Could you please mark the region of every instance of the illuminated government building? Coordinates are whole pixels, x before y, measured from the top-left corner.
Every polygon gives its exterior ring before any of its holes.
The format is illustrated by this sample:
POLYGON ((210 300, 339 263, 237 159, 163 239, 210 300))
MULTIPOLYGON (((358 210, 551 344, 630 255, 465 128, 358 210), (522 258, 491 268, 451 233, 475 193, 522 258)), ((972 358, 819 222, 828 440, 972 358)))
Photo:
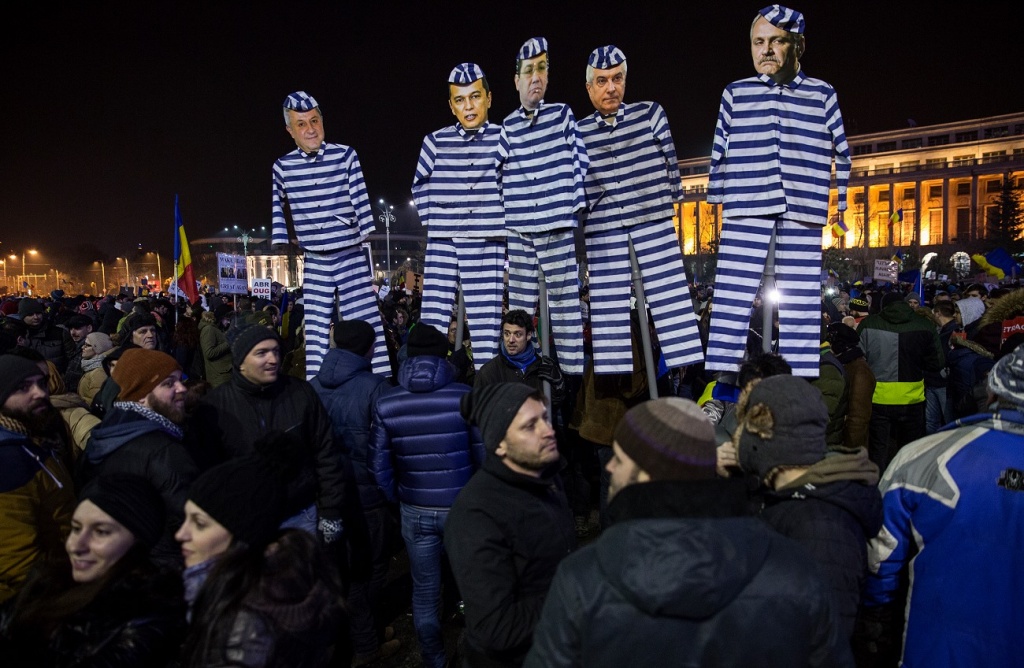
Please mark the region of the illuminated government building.
MULTIPOLYGON (((841 238, 834 238, 829 225, 823 231, 822 248, 845 248, 850 256, 889 257, 895 249, 912 250, 916 258, 933 251, 946 258, 958 251, 979 252, 986 232, 986 221, 1000 194, 1003 178, 1008 174, 1018 186, 1024 185, 1024 112, 938 125, 909 127, 898 130, 849 136, 852 165, 845 222, 849 229, 841 238), (891 215, 902 208, 902 222, 890 221, 891 215)), ((706 202, 710 156, 683 160, 679 164, 685 196, 675 222, 689 268, 714 251, 720 237, 721 207, 706 202)), ((837 193, 833 186, 830 202, 830 219, 837 211, 837 193)), ((696 280, 711 278, 696 272, 696 280)))

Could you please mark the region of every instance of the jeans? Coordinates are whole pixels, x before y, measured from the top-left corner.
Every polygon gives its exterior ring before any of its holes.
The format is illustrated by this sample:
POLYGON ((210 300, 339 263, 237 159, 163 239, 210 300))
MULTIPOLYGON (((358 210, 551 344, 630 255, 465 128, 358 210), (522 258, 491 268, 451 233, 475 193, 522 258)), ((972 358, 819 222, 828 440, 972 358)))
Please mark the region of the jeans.
POLYGON ((925 387, 926 402, 926 433, 929 434, 935 433, 939 428, 952 421, 952 416, 947 404, 947 387, 925 387))
POLYGON ((406 545, 413 584, 412 601, 413 621, 420 647, 424 665, 428 668, 444 668, 446 657, 441 629, 443 528, 449 512, 449 508, 430 508, 401 504, 402 535, 406 545))

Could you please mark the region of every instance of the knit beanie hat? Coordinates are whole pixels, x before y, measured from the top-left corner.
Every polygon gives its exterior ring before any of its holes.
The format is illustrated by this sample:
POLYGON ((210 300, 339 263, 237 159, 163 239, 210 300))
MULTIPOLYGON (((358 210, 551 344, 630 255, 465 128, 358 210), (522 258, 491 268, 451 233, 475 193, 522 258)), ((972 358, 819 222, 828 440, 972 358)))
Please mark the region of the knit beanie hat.
POLYGON ((888 292, 883 295, 881 302, 881 308, 883 309, 895 303, 903 303, 903 297, 900 293, 896 292, 888 292))
POLYGON ((628 410, 616 426, 613 438, 627 455, 654 480, 689 480, 712 479, 716 477, 716 446, 713 425, 695 402, 677 397, 667 397, 644 402, 628 410))
POLYGON ((86 342, 92 345, 93 349, 96 354, 101 354, 109 350, 114 346, 108 334, 100 332, 92 332, 86 336, 86 342))
POLYGON ((18 304, 18 315, 23 318, 28 315, 43 313, 45 312, 45 305, 34 298, 25 297, 20 300, 18 304))
POLYGON ((819 390, 803 378, 792 376, 772 376, 753 383, 743 393, 737 406, 738 424, 734 436, 741 468, 763 479, 774 469, 781 466, 807 466, 820 461, 826 453, 826 430, 829 418, 827 408, 819 390))
POLYGON ((409 333, 406 344, 408 357, 423 356, 432 356, 446 358, 448 353, 449 345, 447 337, 431 325, 420 322, 413 327, 409 333))
POLYGON ((258 455, 250 455, 230 460, 207 470, 194 481, 187 497, 230 532, 235 539, 243 541, 253 548, 268 544, 273 540, 281 523, 285 518, 283 508, 286 504, 284 484, 270 461, 258 455))
POLYGON ((124 401, 137 402, 144 398, 158 385, 175 371, 182 371, 175 359, 166 353, 159 351, 140 348, 128 348, 122 353, 111 375, 121 389, 117 400, 124 401))
POLYGON ((158 491, 146 478, 136 475, 107 473, 98 475, 86 484, 79 497, 79 502, 89 500, 131 532, 138 542, 149 548, 153 547, 163 535, 166 519, 165 504, 158 491))
POLYGON ((528 398, 537 394, 538 390, 526 384, 509 382, 474 386, 472 391, 463 395, 460 404, 460 412, 469 424, 479 427, 485 448, 489 451, 494 451, 499 446, 516 414, 528 398))
POLYGON ((243 322, 239 322, 231 326, 225 334, 231 350, 233 367, 238 368, 252 349, 259 343, 268 339, 273 339, 280 344, 280 339, 277 333, 267 326, 243 322))
POLYGON ((963 326, 967 327, 981 318, 985 311, 985 307, 984 303, 980 298, 974 297, 963 298, 956 302, 956 307, 960 312, 963 326))
POLYGON ((1006 401, 1012 403, 1020 410, 1024 410, 1024 345, 1019 345, 1013 352, 1004 356, 994 365, 987 378, 987 387, 989 391, 1006 401))
POLYGON ((904 302, 917 301, 919 304, 921 301, 921 296, 916 292, 911 291, 906 294, 903 298, 904 302))
POLYGON ((23 357, 12 354, 0 355, 0 406, 19 388, 24 380, 34 375, 44 375, 36 363, 23 357))
POLYGON ((372 325, 364 320, 344 320, 337 323, 334 328, 333 335, 335 346, 339 349, 349 351, 361 356, 366 354, 374 344, 376 335, 372 325))
POLYGON ((848 302, 848 307, 851 312, 868 314, 870 306, 866 300, 858 298, 853 298, 848 302))

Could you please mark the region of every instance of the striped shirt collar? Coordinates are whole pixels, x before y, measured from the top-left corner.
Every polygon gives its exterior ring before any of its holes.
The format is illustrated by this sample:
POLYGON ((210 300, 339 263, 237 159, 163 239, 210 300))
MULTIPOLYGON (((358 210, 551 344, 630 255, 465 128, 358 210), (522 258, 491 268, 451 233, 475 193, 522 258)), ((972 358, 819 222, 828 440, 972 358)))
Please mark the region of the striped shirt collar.
POLYGON ((798 88, 806 78, 806 76, 801 68, 796 74, 793 80, 786 84, 779 86, 781 85, 775 83, 770 76, 764 74, 760 74, 756 77, 770 87, 778 86, 793 89, 798 88))
POLYGON ((296 152, 299 156, 306 160, 311 162, 315 161, 323 156, 326 150, 327 145, 325 141, 323 141, 317 153, 310 155, 303 151, 297 147, 296 152))
MULTIPOLYGON (((626 104, 625 103, 621 103, 615 115, 614 125, 618 125, 624 120, 624 116, 626 104)), ((594 115, 599 124, 606 125, 613 125, 613 123, 609 123, 608 119, 595 110, 594 115)))
POLYGON ((479 137, 484 135, 486 130, 491 124, 488 120, 482 125, 472 131, 468 131, 457 121, 455 125, 456 132, 464 139, 471 141, 479 137))
POLYGON ((545 105, 545 101, 542 99, 538 104, 537 108, 533 111, 532 115, 528 115, 527 111, 523 105, 518 108, 517 112, 522 120, 529 121, 537 118, 540 114, 545 105))

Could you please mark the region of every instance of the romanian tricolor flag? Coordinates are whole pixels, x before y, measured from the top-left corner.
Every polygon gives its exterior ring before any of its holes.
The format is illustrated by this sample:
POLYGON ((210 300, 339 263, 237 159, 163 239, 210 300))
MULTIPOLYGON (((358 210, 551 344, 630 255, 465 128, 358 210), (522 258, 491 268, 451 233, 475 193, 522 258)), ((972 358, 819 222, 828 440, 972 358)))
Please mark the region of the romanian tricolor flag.
POLYGON ((193 270, 189 246, 179 208, 177 194, 175 200, 175 232, 174 245, 175 275, 179 291, 186 296, 190 304, 198 301, 199 297, 193 270))
POLYGON ((891 214, 889 220, 893 223, 902 223, 904 219, 904 213, 902 208, 899 208, 891 214))
POLYGON ((897 250, 891 258, 892 261, 902 265, 904 260, 904 255, 901 250, 897 250))
POLYGON ((834 237, 840 237, 846 234, 849 230, 849 229, 844 220, 843 212, 837 212, 832 218, 832 233, 834 237))

